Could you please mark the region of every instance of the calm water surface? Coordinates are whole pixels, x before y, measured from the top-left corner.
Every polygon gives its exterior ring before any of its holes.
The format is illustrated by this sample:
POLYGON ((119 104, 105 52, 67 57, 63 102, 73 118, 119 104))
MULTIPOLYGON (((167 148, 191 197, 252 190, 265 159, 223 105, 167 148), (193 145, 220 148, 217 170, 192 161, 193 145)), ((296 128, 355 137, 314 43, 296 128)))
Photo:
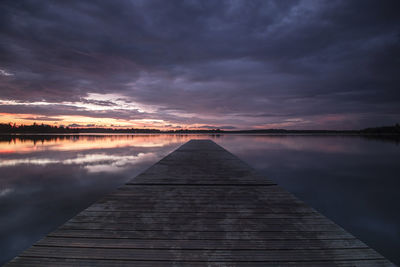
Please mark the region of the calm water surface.
POLYGON ((224 135, 218 136, 196 135, 112 135, 48 136, 0 136, 0 265, 9 260, 105 194, 132 178, 181 145, 191 139, 212 139, 291 192, 396 263, 400 265, 400 193, 400 147, 397 143, 354 137, 326 136, 277 136, 255 135, 224 135))

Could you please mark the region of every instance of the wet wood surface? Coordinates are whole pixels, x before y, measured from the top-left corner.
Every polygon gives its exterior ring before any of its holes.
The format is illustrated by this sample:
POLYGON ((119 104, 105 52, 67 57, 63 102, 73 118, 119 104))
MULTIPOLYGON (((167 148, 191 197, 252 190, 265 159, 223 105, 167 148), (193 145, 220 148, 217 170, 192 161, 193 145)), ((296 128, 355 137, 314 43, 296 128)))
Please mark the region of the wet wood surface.
POLYGON ((238 158, 210 140, 191 140, 172 153, 126 184, 89 207, 9 262, 7 266, 212 266, 386 266, 394 266, 382 256, 346 231, 271 181, 262 176, 238 158))

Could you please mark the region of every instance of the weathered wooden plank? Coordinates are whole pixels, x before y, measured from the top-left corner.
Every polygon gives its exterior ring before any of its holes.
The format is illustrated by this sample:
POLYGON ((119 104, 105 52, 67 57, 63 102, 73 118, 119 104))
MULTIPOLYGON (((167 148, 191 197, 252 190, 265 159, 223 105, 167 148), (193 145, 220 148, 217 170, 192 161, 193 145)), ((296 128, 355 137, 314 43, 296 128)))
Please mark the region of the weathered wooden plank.
POLYGON ((121 201, 115 200, 106 200, 101 201, 91 207, 99 207, 101 208, 114 207, 117 209, 133 209, 142 208, 146 209, 150 208, 165 209, 183 209, 192 210, 196 208, 202 208, 202 210, 217 210, 230 209, 245 208, 249 209, 252 208, 260 210, 279 208, 281 209, 288 208, 292 209, 297 208, 303 211, 309 208, 304 204, 300 202, 294 202, 282 200, 282 201, 277 200, 271 203, 264 203, 261 201, 248 201, 251 203, 242 202, 228 203, 221 201, 221 203, 214 203, 211 201, 203 202, 194 200, 192 201, 179 202, 179 203, 169 201, 163 202, 157 202, 149 200, 148 203, 138 201, 130 200, 121 201))
POLYGON ((260 218, 223 218, 225 217, 216 218, 194 217, 196 218, 178 217, 173 218, 169 217, 130 217, 108 216, 76 216, 66 223, 91 223, 95 222, 110 223, 129 223, 133 224, 138 223, 154 224, 155 225, 160 224, 177 225, 181 225, 185 223, 192 224, 217 225, 255 225, 261 224, 270 225, 279 224, 277 225, 288 224, 320 225, 323 224, 334 225, 333 222, 325 218, 260 218))
MULTIPOLYGON (((145 212, 149 210, 153 210, 156 212, 179 212, 177 211, 186 212, 196 210, 195 208, 188 205, 172 206, 157 208, 159 207, 149 205, 143 206, 134 207, 121 203, 118 205, 106 205, 108 204, 100 205, 100 204, 92 206, 87 209, 90 211, 105 211, 112 210, 120 212, 145 212)), ((274 213, 302 213, 309 212, 309 209, 306 207, 298 207, 284 206, 279 206, 254 208, 251 210, 255 213, 263 213, 267 212, 274 213)), ((240 205, 234 206, 214 206, 210 205, 210 206, 203 207, 202 212, 207 213, 213 212, 217 213, 222 212, 234 212, 240 209, 249 209, 249 207, 241 207, 240 205)))
MULTIPOLYGON (((149 203, 153 203, 164 202, 162 203, 174 202, 174 198, 180 197, 179 198, 182 202, 186 201, 209 202, 213 199, 221 201, 222 203, 226 202, 235 203, 243 203, 251 204, 251 202, 257 202, 259 203, 264 202, 265 205, 270 204, 271 201, 278 202, 292 202, 296 203, 305 204, 303 202, 297 199, 290 196, 283 195, 277 194, 268 194, 267 196, 259 197, 256 195, 247 195, 246 193, 240 194, 222 195, 216 193, 208 195, 203 195, 196 193, 193 189, 193 194, 189 194, 192 192, 172 192, 161 194, 157 192, 153 192, 152 198, 148 199, 149 203)), ((113 200, 120 201, 135 201, 131 198, 137 199, 138 203, 142 202, 146 202, 146 194, 122 194, 118 193, 116 194, 110 195, 98 201, 99 203, 113 200)))
POLYGON ((353 239, 354 237, 350 234, 344 231, 339 232, 337 231, 326 231, 322 232, 314 231, 254 231, 250 232, 240 231, 197 231, 155 231, 128 231, 123 229, 117 230, 85 230, 59 229, 47 235, 54 237, 80 237, 103 238, 119 238, 142 239, 169 239, 173 240, 190 239, 196 240, 201 239, 219 239, 224 240, 239 239, 274 240, 297 239, 353 239))
POLYGON ((317 260, 349 260, 372 259, 384 259, 381 255, 377 254, 374 250, 368 248, 346 249, 318 249, 312 250, 308 249, 304 250, 297 249, 297 250, 237 250, 216 250, 162 249, 122 249, 92 248, 56 247, 50 246, 48 247, 34 246, 21 254, 21 256, 42 257, 53 257, 60 254, 63 258, 94 259, 108 259, 131 260, 147 260, 151 259, 166 260, 183 260, 206 261, 278 261, 282 259, 289 259, 292 261, 317 260))
POLYGON ((207 194, 208 192, 212 193, 215 190, 221 190, 221 187, 224 187, 235 191, 240 192, 240 190, 246 190, 250 189, 256 192, 260 190, 269 190, 279 192, 283 194, 287 194, 289 193, 276 185, 265 185, 264 183, 254 184, 248 184, 244 185, 240 184, 198 184, 194 185, 188 184, 182 184, 181 187, 177 187, 177 184, 162 184, 158 188, 154 186, 154 184, 142 182, 143 183, 131 184, 133 183, 126 184, 122 187, 118 188, 115 192, 124 191, 135 192, 131 190, 136 190, 139 192, 145 190, 151 190, 149 191, 158 190, 164 192, 170 190, 174 190, 178 188, 185 188, 189 189, 192 188, 197 190, 202 189, 207 194))
POLYGON ((170 265, 181 266, 227 265, 236 266, 391 266, 390 262, 335 224, 271 181, 259 175, 245 163, 221 147, 210 141, 198 140, 189 142, 157 163, 122 187, 86 209, 10 262, 10 266, 162 266, 170 265))
POLYGON ((70 223, 70 222, 63 225, 60 229, 101 230, 101 229, 108 230, 115 230, 122 229, 126 230, 149 231, 153 230, 158 231, 164 230, 167 231, 227 231, 285 231, 329 231, 340 232, 335 224, 300 224, 302 223, 294 224, 213 224, 191 223, 183 225, 177 224, 151 224, 138 222, 130 223, 109 223, 103 222, 81 223, 70 223))
MULTIPOLYGON (((280 203, 291 202, 304 204, 300 201, 298 199, 292 198, 288 196, 275 194, 270 194, 270 195, 263 197, 240 195, 220 196, 216 199, 222 203, 241 204, 250 204, 257 203, 267 205, 271 205, 271 202, 278 202, 280 203)), ((165 203, 175 203, 174 199, 171 199, 171 195, 167 196, 159 194, 154 195, 160 198, 147 200, 145 195, 141 195, 137 194, 133 195, 128 195, 114 194, 116 195, 111 195, 103 199, 102 202, 113 201, 111 200, 130 202, 133 196, 134 196, 138 203, 148 203, 149 200, 152 203, 156 203, 160 202, 165 203)), ((213 201, 209 196, 193 194, 194 195, 185 195, 181 194, 179 198, 182 202, 191 201, 191 202, 195 201, 198 203, 209 203, 213 201)), ((175 194, 178 195, 178 193, 175 194)))
POLYGON ((130 239, 104 238, 85 238, 77 237, 73 238, 57 237, 48 237, 38 242, 37 246, 77 247, 98 248, 134 248, 179 249, 253 249, 268 249, 272 250, 287 249, 318 249, 322 248, 327 249, 364 248, 368 246, 356 239, 326 240, 317 239, 311 240, 307 239, 265 240, 236 239, 232 240, 161 240, 152 239, 154 240, 140 239, 134 240, 134 242, 130 239))
POLYGON ((88 259, 68 259, 64 258, 28 257, 17 257, 14 261, 9 264, 9 266, 40 266, 44 267, 53 266, 96 266, 100 267, 119 266, 123 267, 128 266, 152 267, 165 266, 232 266, 243 267, 252 266, 259 267, 280 266, 327 266, 352 267, 356 266, 361 267, 395 266, 383 259, 357 260, 349 260, 345 261, 341 260, 323 261, 290 261, 290 259, 282 259, 278 261, 259 262, 249 261, 239 261, 231 262, 223 261, 219 262, 205 261, 201 262, 197 261, 180 261, 176 260, 172 261, 159 261, 155 260, 137 261, 130 261, 115 259, 98 259, 94 260, 88 259))
POLYGON ((322 218, 327 219, 322 215, 314 211, 309 212, 305 213, 260 213, 244 211, 238 211, 226 213, 220 212, 203 212, 199 211, 185 212, 169 212, 171 211, 163 212, 154 212, 150 211, 136 212, 125 211, 127 212, 113 211, 112 210, 106 211, 96 211, 84 210, 75 217, 91 217, 96 218, 97 216, 100 220, 103 217, 126 218, 172 218, 192 219, 194 218, 217 219, 239 219, 243 218, 248 219, 272 219, 276 218, 283 219, 297 219, 310 218, 308 219, 317 218, 315 219, 322 218))

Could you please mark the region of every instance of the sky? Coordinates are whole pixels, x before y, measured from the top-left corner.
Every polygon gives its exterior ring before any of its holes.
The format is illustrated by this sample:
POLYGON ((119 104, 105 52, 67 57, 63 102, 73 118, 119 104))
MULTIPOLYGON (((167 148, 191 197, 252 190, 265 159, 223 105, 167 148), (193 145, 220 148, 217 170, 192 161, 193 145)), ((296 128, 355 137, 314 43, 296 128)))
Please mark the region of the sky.
POLYGON ((255 129, 274 128, 297 129, 356 129, 400 123, 400 0, 290 1, 221 0, 197 1, 190 0, 84 1, 79 0, 61 1, 29 1, 1 0, 0 5, 0 123, 30 124, 34 122, 75 127, 126 127, 172 129, 255 129))

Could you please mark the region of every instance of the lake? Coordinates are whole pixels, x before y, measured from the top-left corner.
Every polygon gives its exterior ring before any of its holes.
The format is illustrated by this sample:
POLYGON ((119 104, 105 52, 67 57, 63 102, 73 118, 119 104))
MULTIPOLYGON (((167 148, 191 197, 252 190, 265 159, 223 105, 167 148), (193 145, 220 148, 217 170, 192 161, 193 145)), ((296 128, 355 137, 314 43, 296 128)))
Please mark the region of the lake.
POLYGON ((261 173, 298 197, 394 262, 400 265, 400 193, 400 146, 397 142, 351 136, 273 135, 164 135, 40 135, 0 136, 0 265, 5 263, 48 233, 104 195, 131 179, 190 139, 211 139, 239 157, 261 173))

